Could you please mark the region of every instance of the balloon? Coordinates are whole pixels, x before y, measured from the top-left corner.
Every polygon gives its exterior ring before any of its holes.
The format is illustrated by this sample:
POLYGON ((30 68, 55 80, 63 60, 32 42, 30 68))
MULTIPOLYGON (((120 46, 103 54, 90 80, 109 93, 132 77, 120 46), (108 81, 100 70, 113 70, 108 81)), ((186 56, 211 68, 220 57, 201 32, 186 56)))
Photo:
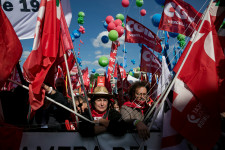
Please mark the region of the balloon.
POLYGON ((113 21, 114 21, 114 18, 111 16, 107 16, 105 22, 106 20, 107 25, 108 24, 113 21))
POLYGON ((130 69, 130 72, 133 72, 133 69, 130 69))
POLYGON ((179 41, 179 46, 182 48, 184 48, 186 44, 187 43, 183 40, 184 41, 179 41))
POLYGON ((118 36, 121 37, 124 33, 124 28, 122 26, 118 26, 114 29, 118 32, 118 36))
POLYGON ((85 13, 81 11, 78 13, 78 17, 85 17, 85 13))
POLYGON ((80 66, 82 61, 81 59, 82 58, 77 57, 77 61, 80 66))
POLYGON ((75 38, 75 39, 79 38, 81 34, 78 30, 74 30, 73 33, 73 34, 75 38))
POLYGON ((154 16, 153 14, 152 21, 153 25, 156 27, 158 27, 160 22, 161 16, 161 14, 155 14, 154 16))
POLYGON ((122 21, 120 19, 116 19, 114 22, 115 25, 118 26, 122 26, 122 21))
POLYGON ((143 0, 136 0, 136 5, 139 7, 141 7, 143 4, 144 3, 143 0))
POLYGON ((75 38, 76 37, 72 34, 70 34, 72 42, 74 42, 75 38))
POLYGON ((135 59, 132 59, 131 61, 134 66, 135 63, 135 59))
POLYGON ((124 23, 122 23, 122 27, 125 27, 124 23))
POLYGON ((105 56, 101 56, 98 61, 98 62, 100 66, 105 67, 108 65, 109 61, 107 57, 105 56))
POLYGON ((141 16, 145 16, 146 14, 146 10, 144 9, 143 8, 140 12, 141 16))
POLYGON ((94 69, 92 69, 92 73, 95 73, 97 71, 94 69))
POLYGON ((166 0, 155 0, 157 4, 161 5, 162 7, 164 5, 165 1, 166 0))
POLYGON ((85 33, 85 28, 82 26, 80 26, 79 31, 80 32, 83 34, 85 33))
POLYGON ((106 22, 106 20, 103 24, 104 28, 107 29, 108 25, 106 22))
POLYGON ((129 0, 122 0, 122 6, 124 7, 128 7, 129 5, 129 0))
POLYGON ((127 51, 125 47, 122 51, 125 53, 127 53, 127 51))
POLYGON ((84 18, 82 17, 78 17, 78 21, 77 19, 78 23, 79 24, 84 24, 84 18))
POLYGON ((185 35, 179 34, 177 37, 178 40, 181 41, 185 40, 185 35))
POLYGON ((118 38, 118 32, 115 30, 111 30, 108 35, 109 39, 112 41, 116 41, 118 38))
POLYGON ((115 29, 116 28, 116 24, 115 26, 114 22, 110 22, 108 25, 107 29, 110 33, 110 31, 115 29))
POLYGON ((116 17, 116 19, 120 19, 123 23, 124 19, 124 15, 122 14, 117 14, 116 17))
POLYGON ((120 63, 120 66, 123 67, 123 63, 120 63))
POLYGON ((96 80, 99 75, 98 73, 97 73, 96 74, 95 72, 94 77, 96 80))
POLYGON ((133 76, 133 72, 129 72, 129 75, 132 76, 133 76))
POLYGON ((169 36, 173 38, 177 37, 179 34, 180 33, 168 32, 169 36))
POLYGON ((109 39, 108 36, 104 35, 103 37, 102 35, 101 41, 104 43, 108 43, 109 39))
POLYGON ((138 43, 139 47, 143 48, 142 47, 142 43, 138 43))
POLYGON ((139 68, 138 66, 137 71, 140 71, 140 67, 139 68))

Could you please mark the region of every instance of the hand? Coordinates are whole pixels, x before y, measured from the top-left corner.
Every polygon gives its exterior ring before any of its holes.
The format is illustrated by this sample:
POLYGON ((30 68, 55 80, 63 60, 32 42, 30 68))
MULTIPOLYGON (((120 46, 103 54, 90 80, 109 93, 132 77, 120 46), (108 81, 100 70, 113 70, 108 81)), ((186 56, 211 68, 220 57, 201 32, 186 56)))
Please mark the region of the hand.
POLYGON ((136 128, 138 132, 138 134, 141 139, 146 140, 149 138, 150 138, 150 132, 148 128, 144 123, 140 121, 139 123, 138 121, 138 125, 137 123, 136 128))
POLYGON ((98 119, 100 120, 95 120, 93 121, 97 124, 99 124, 107 128, 109 124, 109 120, 105 119, 98 119))

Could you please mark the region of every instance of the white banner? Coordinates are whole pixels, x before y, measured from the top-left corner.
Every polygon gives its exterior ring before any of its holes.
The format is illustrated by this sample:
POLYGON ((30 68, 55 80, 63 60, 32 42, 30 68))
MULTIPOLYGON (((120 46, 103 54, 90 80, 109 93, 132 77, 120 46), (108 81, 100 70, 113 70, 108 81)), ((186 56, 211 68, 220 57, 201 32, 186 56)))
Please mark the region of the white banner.
MULTIPOLYGON (((80 136, 81 135, 77 132, 24 132, 20 147, 20 150, 38 150, 36 149, 45 150, 57 150, 61 149, 72 150, 93 150, 97 149, 102 150, 138 150, 139 146, 142 142, 143 141, 138 138, 137 134, 131 133, 129 133, 121 137, 112 136, 111 134, 102 134, 96 137, 85 138, 80 136)), ((161 133, 159 132, 151 132, 151 138, 145 142, 144 147, 143 145, 143 150, 160 150, 161 138, 161 133)))
MULTIPOLYGON (((4 0, 0 0, 3 11, 4 11, 12 25, 16 33, 20 40, 23 39, 35 38, 34 37, 34 33, 37 20, 37 16, 40 3, 41 0, 10 0, 12 1, 4 0)), ((64 13, 66 18, 67 24, 69 27, 72 16, 72 15, 70 7, 70 0, 62 0, 62 5, 64 13)))

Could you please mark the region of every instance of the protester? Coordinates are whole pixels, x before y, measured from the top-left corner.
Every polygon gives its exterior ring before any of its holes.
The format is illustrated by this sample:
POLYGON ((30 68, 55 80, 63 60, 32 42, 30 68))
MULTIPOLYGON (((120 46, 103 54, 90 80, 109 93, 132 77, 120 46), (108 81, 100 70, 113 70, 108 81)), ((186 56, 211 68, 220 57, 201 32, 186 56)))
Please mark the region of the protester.
POLYGON ((82 113, 84 113, 85 109, 89 108, 87 106, 87 102, 85 101, 83 96, 81 95, 77 95, 73 98, 75 98, 75 102, 77 110, 77 112, 81 114, 82 113))
POLYGON ((91 117, 92 117, 95 123, 91 123, 84 120, 80 123, 80 130, 81 135, 86 136, 92 136, 100 134, 106 132, 112 133, 114 135, 119 136, 124 135, 127 131, 127 129, 131 129, 133 126, 125 122, 121 119, 121 114, 117 111, 114 109, 110 109, 110 105, 111 101, 109 99, 113 97, 113 95, 109 95, 107 88, 102 86, 97 86, 92 94, 88 94, 91 98, 91 116, 87 110, 81 115, 85 116, 87 118, 91 119, 91 117))
POLYGON ((148 103, 147 105, 149 99, 148 92, 150 90, 150 86, 147 82, 141 81, 137 81, 130 86, 129 91, 130 101, 124 103, 120 110, 122 117, 125 121, 129 121, 134 119, 133 124, 135 125, 139 135, 139 137, 143 139, 144 140, 148 139, 150 136, 150 132, 148 128, 143 121, 144 120, 144 116, 146 113, 149 107, 148 103))

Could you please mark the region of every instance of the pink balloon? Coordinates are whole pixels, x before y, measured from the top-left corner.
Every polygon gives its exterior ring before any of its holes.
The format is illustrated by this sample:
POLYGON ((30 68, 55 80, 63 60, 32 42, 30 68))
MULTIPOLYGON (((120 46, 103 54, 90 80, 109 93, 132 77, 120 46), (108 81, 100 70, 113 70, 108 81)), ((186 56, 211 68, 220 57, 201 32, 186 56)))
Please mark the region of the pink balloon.
POLYGON ((116 19, 114 22, 115 25, 118 26, 122 26, 122 21, 120 19, 116 19))
POLYGON ((108 24, 113 21, 114 21, 114 18, 111 16, 107 16, 105 22, 106 20, 107 25, 108 24))
POLYGON ((129 5, 129 0, 122 0, 122 6, 124 7, 128 7, 129 5))
POLYGON ((121 37, 124 33, 124 28, 123 27, 119 25, 120 26, 117 26, 115 30, 118 32, 118 36, 121 37))
POLYGON ((143 8, 140 12, 141 16, 145 16, 146 14, 146 10, 144 9, 143 8))
POLYGON ((107 30, 110 31, 116 28, 116 24, 115 26, 114 22, 110 22, 108 25, 107 30))

